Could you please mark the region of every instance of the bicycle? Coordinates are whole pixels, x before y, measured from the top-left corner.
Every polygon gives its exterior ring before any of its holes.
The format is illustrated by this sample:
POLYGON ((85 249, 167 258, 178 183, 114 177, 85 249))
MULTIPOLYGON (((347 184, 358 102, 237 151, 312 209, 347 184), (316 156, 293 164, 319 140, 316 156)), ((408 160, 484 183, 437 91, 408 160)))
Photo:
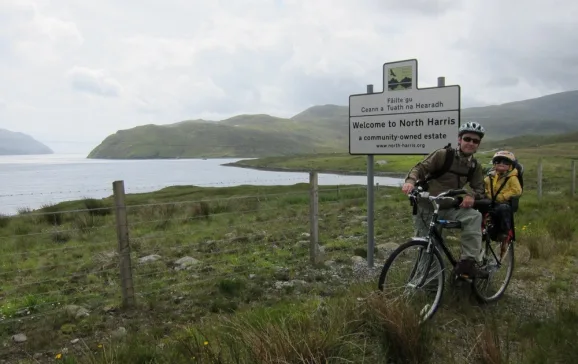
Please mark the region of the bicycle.
POLYGON ((391 289, 384 287, 387 279, 396 278, 397 271, 391 269, 393 263, 409 256, 409 250, 417 248, 418 254, 417 259, 406 259, 404 263, 410 268, 409 281, 403 285, 406 295, 408 290, 413 291, 424 290, 428 299, 433 290, 435 294, 433 303, 424 305, 420 312, 421 322, 431 319, 438 309, 442 298, 446 278, 445 273, 446 268, 440 250, 444 253, 452 266, 452 278, 468 281, 476 298, 482 303, 488 303, 496 301, 502 297, 512 277, 514 262, 514 250, 515 232, 512 218, 512 228, 508 236, 508 242, 506 252, 498 257, 494 251, 489 230, 493 229, 493 224, 491 220, 492 207, 491 200, 476 200, 473 208, 482 210, 482 240, 484 251, 482 269, 486 269, 489 274, 488 278, 472 278, 457 276, 453 271, 457 261, 447 245, 442 233, 442 229, 460 229, 462 224, 458 221, 439 219, 440 199, 452 198, 454 208, 458 206, 461 201, 456 196, 467 193, 465 189, 448 190, 432 198, 422 187, 418 187, 408 194, 413 207, 413 215, 417 214, 418 199, 424 199, 432 203, 434 210, 430 220, 428 234, 424 237, 413 237, 393 251, 384 264, 379 278, 378 287, 380 291, 392 293, 391 289), (486 296, 486 290, 495 274, 500 271, 504 263, 509 263, 504 280, 495 294, 486 296), (429 277, 432 272, 434 277, 429 277))

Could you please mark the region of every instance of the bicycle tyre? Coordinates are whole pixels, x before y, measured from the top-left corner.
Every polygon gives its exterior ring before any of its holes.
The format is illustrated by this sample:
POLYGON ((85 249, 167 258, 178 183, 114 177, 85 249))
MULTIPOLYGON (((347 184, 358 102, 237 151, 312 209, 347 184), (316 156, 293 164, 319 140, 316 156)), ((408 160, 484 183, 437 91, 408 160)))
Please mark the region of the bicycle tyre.
MULTIPOLYGON (((391 253, 385 262, 380 275, 378 283, 378 289, 383 292, 384 290, 384 285, 387 275, 390 270, 392 263, 407 249, 415 247, 421 247, 424 252, 428 245, 427 241, 419 240, 414 240, 412 239, 401 245, 391 253)), ((437 279, 438 283, 438 287, 435 299, 426 315, 422 318, 421 322, 424 322, 432 318, 439 308, 445 286, 445 265, 439 250, 435 248, 431 251, 433 252, 432 258, 438 261, 440 268, 440 273, 441 279, 437 279)), ((415 272, 415 265, 412 271, 412 276, 415 272)), ((430 266, 433 260, 430 262, 430 266)), ((421 258, 421 251, 420 256, 421 258)))
MULTIPOLYGON (((480 289, 477 283, 481 281, 485 281, 485 279, 473 279, 471 284, 474 295, 479 302, 486 304, 495 302, 499 300, 504 294, 510 283, 513 273, 515 261, 514 250, 514 242, 510 242, 507 254, 504 260, 507 259, 509 264, 507 268, 506 278, 505 279, 497 293, 489 297, 484 294, 480 289)), ((490 244, 489 241, 485 243, 490 244)), ((488 251, 486 248, 486 252, 488 251)))

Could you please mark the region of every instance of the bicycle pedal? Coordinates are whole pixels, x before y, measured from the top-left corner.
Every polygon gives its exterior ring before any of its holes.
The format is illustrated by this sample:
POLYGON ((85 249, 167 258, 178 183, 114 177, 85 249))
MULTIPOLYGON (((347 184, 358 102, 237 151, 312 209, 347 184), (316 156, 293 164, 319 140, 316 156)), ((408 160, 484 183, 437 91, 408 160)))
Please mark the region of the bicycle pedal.
POLYGON ((472 280, 472 279, 469 275, 465 274, 459 274, 455 276, 457 277, 457 279, 462 281, 471 282, 472 280))

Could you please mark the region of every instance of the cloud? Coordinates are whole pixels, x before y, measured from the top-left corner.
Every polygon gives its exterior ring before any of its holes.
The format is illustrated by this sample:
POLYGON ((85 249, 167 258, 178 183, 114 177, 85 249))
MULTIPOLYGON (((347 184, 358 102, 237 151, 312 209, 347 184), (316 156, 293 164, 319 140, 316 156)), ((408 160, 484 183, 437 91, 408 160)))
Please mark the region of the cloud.
POLYGON ((10 57, 16 62, 52 62, 61 60, 66 52, 84 44, 84 38, 74 21, 63 19, 46 14, 42 1, 21 0, 4 0, 0 6, 0 52, 6 57, 10 57))
POLYGON ((445 13, 451 10, 459 9, 463 5, 463 1, 447 0, 438 0, 434 1, 428 0, 415 0, 411 1, 401 0, 376 0, 369 2, 372 3, 378 8, 385 12, 392 12, 405 14, 429 16, 437 16, 445 13))
MULTIPOLYGON (((479 78, 485 78, 492 87, 483 91, 482 98, 495 89, 510 90, 513 98, 539 96, 545 93, 551 93, 578 88, 578 70, 575 66, 578 59, 578 51, 569 45, 578 43, 578 33, 574 15, 578 10, 578 3, 570 1, 559 1, 548 3, 536 0, 529 1, 513 0, 501 3, 495 2, 478 3, 471 10, 478 16, 472 17, 471 28, 458 42, 468 62, 477 72, 479 78), (522 8, 525 15, 519 16, 522 8)), ((487 95, 493 101, 499 101, 487 95)))
POLYGON ((578 88, 578 51, 572 45, 578 42, 578 25, 574 20, 578 3, 558 0, 547 6, 543 1, 453 0, 428 1, 372 0, 274 0, 233 0, 229 1, 175 0, 158 1, 142 0, 83 2, 68 0, 5 0, 0 3, 0 66, 10 72, 0 72, 0 83, 10 87, 3 96, 10 107, 4 107, 3 119, 24 131, 60 132, 58 140, 88 133, 98 139, 118 130, 149 123, 171 123, 186 119, 206 118, 217 119, 243 113, 268 113, 280 116, 291 116, 310 106, 329 103, 347 105, 349 94, 364 92, 367 84, 374 84, 374 91, 382 91, 382 63, 411 58, 419 59, 419 87, 435 86, 438 76, 446 76, 446 84, 460 84, 462 88, 462 106, 469 106, 508 102, 578 88), (51 125, 37 121, 51 119, 51 125), (80 93, 94 97, 75 97, 80 93))
POLYGON ((518 85, 520 83, 520 79, 518 77, 507 75, 501 75, 503 76, 490 78, 486 84, 486 85, 492 87, 509 87, 518 85))
POLYGON ((72 87, 76 90, 92 94, 108 97, 116 97, 120 96, 122 89, 120 83, 113 78, 109 77, 104 70, 98 70, 74 66, 68 73, 68 77, 72 87))

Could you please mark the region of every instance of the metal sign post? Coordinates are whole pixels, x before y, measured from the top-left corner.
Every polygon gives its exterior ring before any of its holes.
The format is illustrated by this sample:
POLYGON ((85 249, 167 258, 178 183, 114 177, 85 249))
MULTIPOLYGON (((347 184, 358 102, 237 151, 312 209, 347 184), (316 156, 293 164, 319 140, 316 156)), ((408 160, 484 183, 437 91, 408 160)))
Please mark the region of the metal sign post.
MULTIPOLYGON (((367 262, 369 268, 374 266, 374 219, 374 158, 373 154, 368 154, 367 157, 367 262)), ((373 94, 373 85, 369 84, 371 85, 367 85, 367 94, 373 94)))

